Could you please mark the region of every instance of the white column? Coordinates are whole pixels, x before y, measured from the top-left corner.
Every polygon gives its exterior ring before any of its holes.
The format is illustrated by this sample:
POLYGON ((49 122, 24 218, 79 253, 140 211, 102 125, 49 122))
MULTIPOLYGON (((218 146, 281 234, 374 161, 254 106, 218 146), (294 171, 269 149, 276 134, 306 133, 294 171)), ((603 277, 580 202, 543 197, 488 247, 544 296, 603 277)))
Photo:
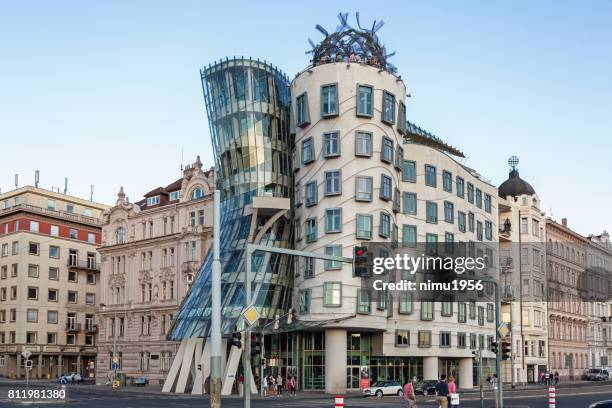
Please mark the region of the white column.
POLYGON ((346 373, 347 367, 346 363, 347 355, 347 331, 344 329, 327 329, 325 332, 325 392, 331 394, 341 394, 346 392, 346 373))
POLYGON ((459 383, 458 385, 461 390, 467 389, 473 389, 473 359, 469 357, 467 358, 459 358, 459 383))
POLYGON ((438 357, 434 356, 428 357, 423 357, 423 372, 424 380, 438 380, 438 369, 439 371, 438 357))

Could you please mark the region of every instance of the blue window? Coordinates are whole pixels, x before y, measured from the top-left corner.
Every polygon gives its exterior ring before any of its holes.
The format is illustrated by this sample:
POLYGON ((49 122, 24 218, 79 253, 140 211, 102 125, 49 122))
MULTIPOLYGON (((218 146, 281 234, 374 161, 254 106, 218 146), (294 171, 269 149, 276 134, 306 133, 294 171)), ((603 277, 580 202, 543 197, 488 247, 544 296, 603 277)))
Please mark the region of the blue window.
POLYGON ((468 228, 470 232, 474 232, 475 228, 475 217, 473 212, 469 212, 468 215, 468 228))
POLYGON ((406 214, 410 214, 415 215, 417 214, 417 197, 416 193, 404 192, 404 208, 403 212, 406 214))
POLYGON ((458 211, 458 225, 459 231, 464 232, 466 232, 466 215, 464 212, 458 211))
POLYGON ((314 160, 314 145, 313 147, 314 142, 312 138, 308 138, 302 141, 302 160, 304 164, 308 164, 314 160))
POLYGON ((305 185, 305 203, 307 207, 312 206, 317 204, 318 200, 318 195, 317 182, 315 181, 311 181, 305 185))
MULTIPOLYGON (((325 247, 325 254, 327 255, 341 257, 342 255, 342 245, 331 245, 325 247)), ((341 269, 342 266, 340 261, 325 260, 324 265, 324 269, 327 270, 341 269)))
POLYGON ((311 242, 315 242, 317 239, 317 222, 316 218, 310 218, 306 220, 305 226, 306 242, 310 243, 311 242))
POLYGON ((391 230, 391 218, 388 212, 382 212, 381 211, 380 216, 379 235, 382 237, 387 238, 390 236, 391 230))
POLYGON ((372 133, 368 132, 361 131, 357 131, 356 134, 355 155, 359 156, 372 157, 372 133))
POLYGON ((452 202, 446 201, 444 203, 444 213, 445 221, 449 223, 453 223, 454 221, 454 205, 452 202))
POLYGON ((483 239, 483 225, 481 221, 477 221, 476 225, 477 233, 477 240, 482 241, 483 239))
POLYGON ((491 240, 493 239, 493 235, 492 222, 488 221, 485 221, 485 237, 487 240, 491 240))
POLYGON ((325 215, 325 232, 330 233, 341 232, 342 228, 342 208, 327 208, 325 215))
POLYGON ((330 116, 334 116, 338 114, 338 109, 337 84, 329 84, 321 86, 321 115, 324 117, 330 116))
POLYGON ((492 205, 492 199, 491 195, 487 194, 485 194, 484 197, 484 207, 486 212, 491 213, 492 205))
POLYGON ((448 171, 444 170, 443 173, 443 190, 448 192, 452 192, 452 173, 448 171))
POLYGON ((475 197, 476 201, 476 205, 478 208, 482 208, 482 192, 480 189, 476 189, 476 193, 475 197))
POLYGON ((339 132, 335 131, 336 132, 327 132, 323 134, 324 148, 324 157, 328 158, 331 157, 335 157, 340 155, 340 143, 339 132))
POLYGON ((406 130, 406 107, 404 103, 400 101, 399 103, 398 112, 398 119, 397 128, 399 133, 401 134, 405 134, 406 130))
POLYGON ((446 232, 445 235, 445 252, 448 253, 453 253, 454 251, 454 234, 450 233, 451 232, 446 232))
POLYGON ((383 137, 382 143, 381 156, 381 160, 385 162, 390 163, 393 161, 393 152, 394 146, 393 141, 389 138, 387 137, 383 137))
POLYGON ((472 204, 474 203, 474 186, 473 184, 468 182, 467 186, 467 190, 468 202, 472 204))
POLYGON ((388 124, 394 124, 395 120, 395 96, 387 91, 383 91, 383 102, 382 121, 388 124))
POLYGON ((303 127, 307 126, 310 122, 308 105, 307 94, 308 93, 304 93, 296 98, 296 125, 299 127, 303 127))
POLYGON ((356 219, 357 230, 356 231, 356 237, 359 239, 368 239, 368 240, 372 238, 372 216, 364 214, 357 214, 356 219))
POLYGON ((356 188, 355 197, 355 201, 372 201, 373 192, 373 178, 369 176, 356 176, 355 181, 356 179, 356 183, 355 190, 356 188))
POLYGON ((436 254, 437 252, 438 236, 437 234, 427 233, 426 236, 426 253, 429 254, 436 254))
POLYGON ((436 168, 433 166, 429 165, 425 165, 425 184, 428 186, 435 187, 437 186, 436 173, 436 168))
POLYGON ((460 177, 456 177, 456 192, 458 197, 463 198, 464 198, 464 179, 460 177))
POLYGON ((426 203, 426 222, 429 223, 434 223, 434 224, 438 222, 438 207, 436 202, 428 201, 426 203))
POLYGON ((415 183, 416 181, 416 162, 414 161, 408 160, 404 160, 403 167, 402 177, 402 181, 415 183))
POLYGON ((417 242, 417 233, 416 226, 412 225, 403 225, 402 232, 402 242, 403 246, 409 247, 413 247, 416 246, 417 242))
POLYGON ((372 117, 373 115, 372 101, 373 95, 373 88, 368 85, 357 85, 357 116, 361 116, 372 117))
POLYGON ((341 194, 341 189, 340 170, 334 170, 332 171, 325 171, 325 195, 327 196, 332 195, 336 195, 341 194))
POLYGON ((387 201, 391 200, 392 196, 392 181, 390 176, 383 174, 382 173, 381 178, 380 198, 387 201))

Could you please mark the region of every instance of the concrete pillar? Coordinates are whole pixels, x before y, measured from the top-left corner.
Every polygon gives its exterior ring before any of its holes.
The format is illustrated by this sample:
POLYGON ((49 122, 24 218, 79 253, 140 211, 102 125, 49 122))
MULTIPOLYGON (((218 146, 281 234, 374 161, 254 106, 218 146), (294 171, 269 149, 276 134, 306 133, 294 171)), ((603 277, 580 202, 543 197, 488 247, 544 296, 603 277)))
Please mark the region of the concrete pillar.
POLYGON ((20 352, 17 353, 16 368, 16 377, 19 378, 21 377, 22 357, 20 352))
POLYGON ((437 380, 438 376, 439 368, 438 357, 434 356, 428 357, 423 357, 423 372, 424 380, 437 380))
POLYGON ((58 357, 57 374, 58 377, 64 373, 63 366, 63 356, 60 354, 58 357))
POLYGON ((77 357, 77 364, 76 371, 77 373, 81 373, 81 356, 80 353, 77 357))
POLYGON ((37 374, 37 378, 41 379, 42 377, 42 368, 43 358, 42 354, 40 354, 38 355, 37 374))
POLYGON ((468 357, 469 358, 460 358, 459 361, 459 385, 458 383, 459 388, 463 390, 468 389, 473 389, 473 359, 468 357))
POLYGON ((325 392, 331 394, 341 394, 346 392, 347 350, 347 331, 344 329, 327 329, 325 332, 325 392))

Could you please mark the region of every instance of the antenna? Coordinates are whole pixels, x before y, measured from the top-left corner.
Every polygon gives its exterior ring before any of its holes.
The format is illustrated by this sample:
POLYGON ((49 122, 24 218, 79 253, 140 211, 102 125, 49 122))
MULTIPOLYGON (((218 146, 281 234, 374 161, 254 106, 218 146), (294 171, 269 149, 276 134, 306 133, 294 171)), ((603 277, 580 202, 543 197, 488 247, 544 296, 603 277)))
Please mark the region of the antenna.
POLYGON ((93 203, 93 201, 94 185, 91 185, 90 188, 90 201, 92 201, 93 203))
POLYGON ((181 156, 180 165, 181 175, 183 171, 184 170, 183 163, 184 158, 183 157, 183 147, 181 147, 181 156))
POLYGON ((517 156, 513 155, 508 160, 508 164, 512 169, 514 171, 519 163, 519 159, 517 156))
POLYGON ((39 186, 40 172, 39 170, 35 170, 35 187, 38 188, 39 186))
POLYGON ((64 190, 64 195, 68 194, 67 193, 68 185, 68 179, 69 178, 65 177, 64 190))
POLYGON ((19 175, 17 174, 15 174, 15 187, 17 190, 18 186, 18 179, 19 175))

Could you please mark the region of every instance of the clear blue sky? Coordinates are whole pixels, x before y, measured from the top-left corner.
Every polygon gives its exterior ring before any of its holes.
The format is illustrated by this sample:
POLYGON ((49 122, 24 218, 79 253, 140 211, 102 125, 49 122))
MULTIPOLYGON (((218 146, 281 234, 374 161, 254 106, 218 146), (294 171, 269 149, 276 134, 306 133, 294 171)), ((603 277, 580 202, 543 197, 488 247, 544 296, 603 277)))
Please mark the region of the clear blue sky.
POLYGON ((468 164, 499 185, 508 175, 507 158, 514 153, 520 157, 520 172, 534 187, 543 201, 543 209, 556 218, 567 217, 571 227, 584 234, 612 230, 612 175, 610 169, 612 140, 612 1, 497 2, 457 1, 417 2, 361 1, 340 2, 324 1, 283 2, 257 1, 179 2, 129 1, 81 2, 54 1, 4 2, 0 4, 0 183, 3 192, 13 188, 13 173, 20 173, 22 182, 32 184, 34 169, 40 169, 42 186, 62 185, 64 175, 70 178, 69 192, 88 197, 90 184, 96 184, 96 200, 112 204, 121 184, 134 202, 150 189, 178 178, 181 147, 188 163, 199 153, 206 164, 213 163, 198 69, 220 57, 240 55, 257 57, 271 61, 291 76, 307 65, 307 38, 320 39, 315 23, 334 29, 338 11, 360 12, 363 20, 383 19, 386 23, 379 34, 390 50, 398 51, 393 59, 413 97, 408 102, 408 118, 465 151, 469 156, 468 164))

